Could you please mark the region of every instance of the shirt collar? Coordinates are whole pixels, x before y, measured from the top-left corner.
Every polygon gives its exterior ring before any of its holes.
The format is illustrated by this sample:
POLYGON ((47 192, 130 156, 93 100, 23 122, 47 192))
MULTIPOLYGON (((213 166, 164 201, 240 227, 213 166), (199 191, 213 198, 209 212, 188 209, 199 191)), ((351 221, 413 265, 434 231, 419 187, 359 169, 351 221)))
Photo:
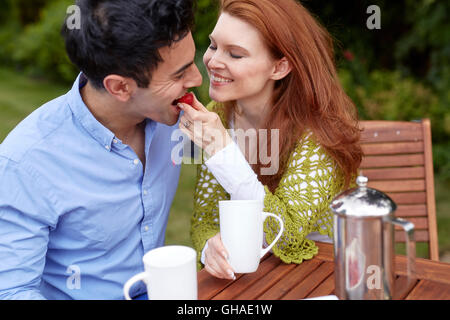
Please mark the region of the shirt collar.
POLYGON ((106 150, 110 151, 112 143, 114 138, 114 134, 107 128, 100 123, 92 114, 83 101, 79 90, 85 86, 87 82, 86 78, 81 72, 77 78, 68 94, 68 102, 74 116, 78 119, 81 124, 93 138, 101 144, 106 150))

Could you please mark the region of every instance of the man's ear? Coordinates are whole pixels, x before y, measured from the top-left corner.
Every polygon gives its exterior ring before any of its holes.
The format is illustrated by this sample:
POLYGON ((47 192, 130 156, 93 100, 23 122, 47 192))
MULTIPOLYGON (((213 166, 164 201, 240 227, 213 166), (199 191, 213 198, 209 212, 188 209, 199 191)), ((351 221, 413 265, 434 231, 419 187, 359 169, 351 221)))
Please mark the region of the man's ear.
POLYGON ((276 80, 280 80, 287 76, 290 72, 291 72, 292 68, 289 62, 286 57, 283 57, 283 58, 277 61, 276 61, 272 75, 271 79, 276 80))
POLYGON ((103 81, 103 84, 108 93, 114 97, 118 100, 122 102, 127 102, 135 91, 137 87, 136 82, 132 79, 117 75, 112 74, 105 77, 103 81))

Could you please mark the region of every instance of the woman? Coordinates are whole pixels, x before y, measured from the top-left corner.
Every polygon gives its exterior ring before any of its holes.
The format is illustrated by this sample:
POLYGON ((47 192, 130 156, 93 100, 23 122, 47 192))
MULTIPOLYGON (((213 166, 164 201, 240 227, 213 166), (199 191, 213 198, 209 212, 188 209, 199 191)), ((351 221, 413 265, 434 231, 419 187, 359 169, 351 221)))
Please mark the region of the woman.
MULTIPOLYGON (((234 272, 226 260, 227 253, 221 241, 219 232, 218 201, 226 199, 264 199, 265 211, 277 214, 284 220, 285 230, 282 237, 273 248, 273 253, 286 263, 300 263, 305 259, 311 259, 318 251, 313 239, 331 240, 332 234, 332 216, 329 210, 330 201, 337 194, 352 183, 363 155, 359 143, 360 135, 355 107, 339 83, 334 64, 331 37, 296 0, 222 0, 219 19, 210 37, 211 43, 203 58, 211 80, 209 94, 213 101, 205 108, 195 98, 194 109, 185 104, 179 105, 184 111, 179 127, 199 146, 205 150, 206 158, 198 170, 191 234, 194 245, 207 271, 216 277, 234 279, 234 272), (256 132, 257 143, 247 147, 233 132, 244 132, 246 137, 255 138, 248 133, 256 132), (269 155, 270 161, 262 157, 261 153, 269 155)), ((264 225, 265 241, 270 244, 277 233, 278 223, 271 219, 264 225)))

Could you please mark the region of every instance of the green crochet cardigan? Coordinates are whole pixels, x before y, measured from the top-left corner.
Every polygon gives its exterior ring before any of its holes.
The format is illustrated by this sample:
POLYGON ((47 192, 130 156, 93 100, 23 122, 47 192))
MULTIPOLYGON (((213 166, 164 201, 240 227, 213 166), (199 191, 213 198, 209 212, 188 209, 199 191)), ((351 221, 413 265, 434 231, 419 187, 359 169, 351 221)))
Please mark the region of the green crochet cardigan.
MULTIPOLYGON (((290 156, 287 168, 274 194, 265 185, 264 211, 273 213, 281 217, 284 223, 285 230, 281 238, 272 248, 273 253, 285 263, 298 263, 313 258, 318 252, 318 248, 312 240, 305 238, 308 234, 315 231, 333 238, 333 217, 329 207, 331 201, 344 187, 344 176, 332 158, 326 154, 323 148, 315 142, 311 134, 306 134, 298 143, 295 149, 290 156)), ((200 257, 207 240, 219 232, 219 222, 218 201, 230 199, 230 195, 224 190, 203 162, 197 168, 197 178, 194 199, 194 212, 191 219, 191 238, 194 246, 197 251, 198 269, 202 268, 200 257)), ((276 219, 267 218, 264 227, 266 243, 271 243, 279 231, 276 219)), ((219 104, 212 102, 206 108, 219 114, 225 127, 230 127, 225 123, 224 114, 219 104)))

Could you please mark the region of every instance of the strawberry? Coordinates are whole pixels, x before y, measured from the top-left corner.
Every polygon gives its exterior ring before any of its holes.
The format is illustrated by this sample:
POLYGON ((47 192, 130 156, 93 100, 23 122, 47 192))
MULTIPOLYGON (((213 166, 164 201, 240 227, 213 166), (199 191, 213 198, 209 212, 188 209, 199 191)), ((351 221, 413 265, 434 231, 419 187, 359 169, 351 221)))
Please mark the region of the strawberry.
POLYGON ((188 104, 192 106, 193 105, 194 97, 192 93, 190 92, 189 92, 175 102, 178 103, 183 103, 188 104))

